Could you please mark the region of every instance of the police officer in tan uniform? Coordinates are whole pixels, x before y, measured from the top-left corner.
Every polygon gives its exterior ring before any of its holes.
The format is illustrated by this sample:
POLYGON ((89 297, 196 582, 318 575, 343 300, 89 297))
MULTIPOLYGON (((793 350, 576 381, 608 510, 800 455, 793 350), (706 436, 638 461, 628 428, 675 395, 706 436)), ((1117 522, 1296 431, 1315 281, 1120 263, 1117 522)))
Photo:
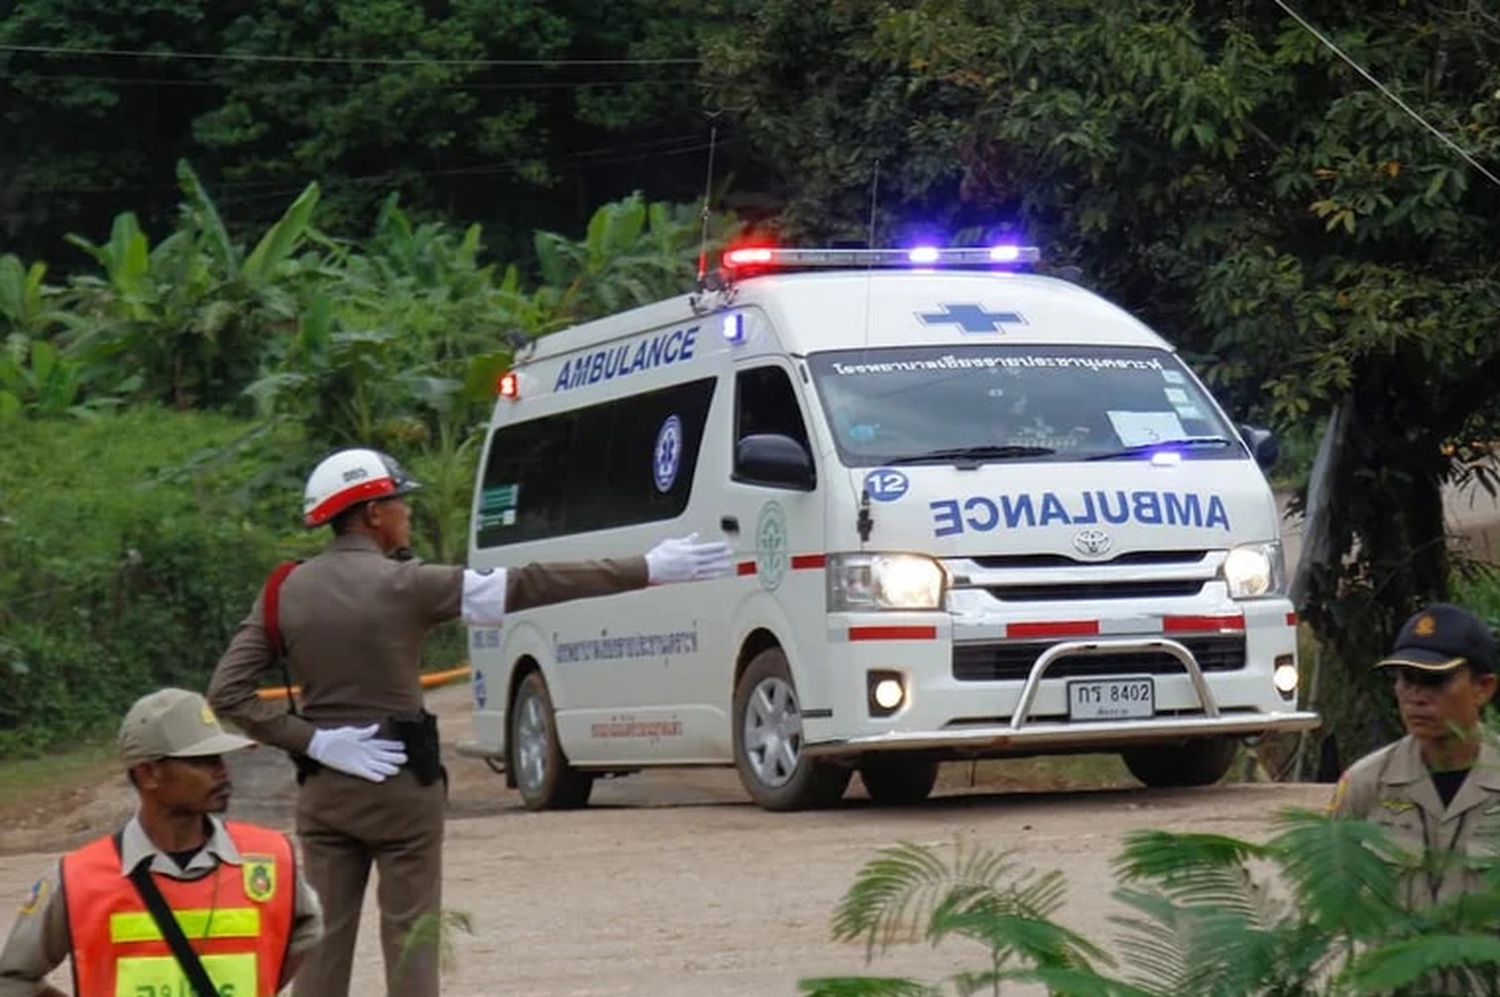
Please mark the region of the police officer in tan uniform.
POLYGON ((0 997, 66 997, 44 977, 71 956, 76 995, 158 992, 193 993, 160 935, 142 928, 144 901, 128 874, 144 864, 183 931, 217 989, 250 997, 275 993, 291 977, 322 931, 318 899, 295 864, 288 840, 280 832, 219 818, 229 803, 231 786, 223 755, 252 746, 253 741, 224 732, 201 694, 181 689, 163 689, 139 699, 127 713, 119 733, 120 754, 139 797, 138 811, 120 832, 71 851, 31 888, 0 955, 0 997), (241 926, 233 932, 214 932, 214 923, 241 926), (254 931, 243 931, 247 912, 254 931))
POLYGON ((1407 736, 1362 758, 1342 774, 1329 807, 1337 815, 1371 820, 1389 830, 1395 841, 1413 853, 1428 855, 1427 867, 1408 879, 1406 902, 1416 908, 1482 889, 1479 873, 1465 868, 1462 860, 1500 830, 1500 747, 1480 721, 1481 711, 1496 692, 1496 644, 1492 632, 1476 615, 1451 604, 1435 604, 1413 615, 1400 630, 1394 650, 1375 666, 1390 676, 1407 736))
POLYGON ((427 564, 399 557, 410 545, 410 519, 404 496, 419 487, 388 455, 369 449, 349 449, 332 454, 314 469, 307 483, 303 516, 308 527, 331 524, 335 539, 324 553, 296 567, 286 578, 278 600, 280 631, 292 680, 302 685, 300 714, 257 697, 261 677, 276 661, 265 623, 263 597, 257 599, 217 666, 208 694, 213 705, 255 739, 310 758, 317 770, 301 778, 296 817, 309 877, 324 903, 326 938, 304 965, 294 986, 297 997, 347 996, 363 896, 372 863, 376 868, 387 991, 390 997, 437 997, 438 987, 436 921, 441 915, 441 865, 446 787, 437 762, 437 732, 424 706, 419 674, 421 646, 431 628, 460 616, 471 625, 498 626, 506 611, 663 584, 721 577, 732 571, 728 545, 687 538, 662 541, 644 556, 477 572, 458 566, 427 564))

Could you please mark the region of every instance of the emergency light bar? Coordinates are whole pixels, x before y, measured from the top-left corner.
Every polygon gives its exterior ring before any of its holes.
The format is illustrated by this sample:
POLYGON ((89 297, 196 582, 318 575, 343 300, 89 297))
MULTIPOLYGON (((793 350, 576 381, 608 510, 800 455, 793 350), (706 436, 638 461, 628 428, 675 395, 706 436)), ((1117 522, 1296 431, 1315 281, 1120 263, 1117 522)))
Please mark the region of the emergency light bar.
POLYGON ((814 249, 751 247, 732 249, 724 253, 722 263, 726 271, 826 268, 850 269, 903 267, 924 268, 957 267, 981 267, 1015 264, 1034 264, 1040 261, 1040 250, 1035 246, 997 245, 992 247, 943 248, 922 246, 908 249, 853 249, 819 248, 814 249))

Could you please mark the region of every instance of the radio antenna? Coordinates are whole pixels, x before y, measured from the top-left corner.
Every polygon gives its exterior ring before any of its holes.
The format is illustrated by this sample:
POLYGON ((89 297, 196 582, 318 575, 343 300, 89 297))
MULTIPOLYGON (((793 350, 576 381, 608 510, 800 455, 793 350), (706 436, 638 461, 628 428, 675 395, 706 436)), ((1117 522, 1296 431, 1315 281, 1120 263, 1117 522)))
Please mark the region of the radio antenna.
POLYGON ((717 129, 716 125, 711 127, 705 190, 701 215, 700 252, 698 260, 697 285, 700 292, 706 289, 707 268, 706 255, 708 242, 712 188, 717 129))
POLYGON ((880 167, 880 159, 874 160, 871 188, 870 218, 867 239, 867 247, 873 249, 877 246, 875 241, 876 227, 876 212, 878 201, 878 187, 880 167))

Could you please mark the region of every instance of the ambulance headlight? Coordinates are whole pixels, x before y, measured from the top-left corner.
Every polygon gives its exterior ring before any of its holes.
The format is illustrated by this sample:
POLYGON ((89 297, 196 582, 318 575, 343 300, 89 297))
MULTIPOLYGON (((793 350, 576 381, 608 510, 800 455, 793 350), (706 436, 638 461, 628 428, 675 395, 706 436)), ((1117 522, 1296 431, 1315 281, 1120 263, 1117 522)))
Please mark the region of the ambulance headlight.
POLYGON ((1281 542, 1274 542, 1240 545, 1230 550, 1221 570, 1231 598, 1252 598, 1285 594, 1286 587, 1285 569, 1281 542))
POLYGON ((835 612, 881 610, 935 610, 942 607, 947 574, 940 563, 929 557, 912 554, 857 554, 830 554, 827 566, 828 588, 828 611, 835 612))

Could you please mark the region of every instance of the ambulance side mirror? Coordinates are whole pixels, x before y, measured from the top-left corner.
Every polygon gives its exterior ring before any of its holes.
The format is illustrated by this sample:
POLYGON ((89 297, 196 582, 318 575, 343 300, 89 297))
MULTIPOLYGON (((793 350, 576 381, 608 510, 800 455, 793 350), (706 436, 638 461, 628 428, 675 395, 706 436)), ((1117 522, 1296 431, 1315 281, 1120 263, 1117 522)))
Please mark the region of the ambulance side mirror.
POLYGON ((1270 469, 1279 459, 1279 443, 1272 430, 1247 424, 1239 427, 1240 434, 1258 465, 1263 469, 1270 469))
POLYGON ((734 480, 745 483, 788 488, 804 491, 813 491, 816 481, 811 455, 803 445, 791 437, 779 434, 754 434, 742 438, 736 446, 734 480))

